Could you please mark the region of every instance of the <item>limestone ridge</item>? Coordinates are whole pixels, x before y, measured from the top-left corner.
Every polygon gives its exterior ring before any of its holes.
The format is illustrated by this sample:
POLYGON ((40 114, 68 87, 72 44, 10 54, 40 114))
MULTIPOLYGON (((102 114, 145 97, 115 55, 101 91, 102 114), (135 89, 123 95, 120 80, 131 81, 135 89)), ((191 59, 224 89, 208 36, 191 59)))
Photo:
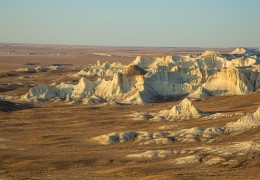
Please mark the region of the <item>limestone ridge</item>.
MULTIPOLYGON (((82 77, 77 84, 65 83, 61 83, 55 88, 44 85, 32 87, 27 94, 21 97, 22 100, 38 100, 36 99, 46 100, 55 98, 81 102, 84 98, 91 99, 99 99, 103 102, 113 102, 139 104, 158 101, 158 97, 164 99, 180 96, 187 96, 194 99, 200 99, 209 96, 243 95, 253 93, 260 88, 260 58, 257 54, 252 56, 243 54, 238 56, 221 54, 217 51, 209 50, 201 54, 158 57, 145 57, 137 56, 133 62, 126 66, 120 63, 98 62, 85 68, 76 74, 70 74, 67 76, 82 77), (98 77, 97 81, 88 80, 93 76, 98 77)), ((238 49, 237 52, 248 51, 254 51, 249 49, 238 49)))

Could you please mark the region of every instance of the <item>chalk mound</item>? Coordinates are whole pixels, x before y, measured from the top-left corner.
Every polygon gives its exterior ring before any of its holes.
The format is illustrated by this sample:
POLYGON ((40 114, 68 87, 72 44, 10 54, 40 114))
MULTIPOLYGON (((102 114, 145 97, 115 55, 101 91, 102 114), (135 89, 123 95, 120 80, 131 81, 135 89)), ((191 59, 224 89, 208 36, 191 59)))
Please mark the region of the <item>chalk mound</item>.
POLYGON ((251 49, 243 48, 239 47, 241 48, 237 48, 233 51, 228 54, 239 55, 248 55, 246 56, 255 55, 260 55, 260 51, 256 49, 251 49))
POLYGON ((191 101, 186 98, 185 99, 181 101, 181 103, 175 106, 170 110, 166 110, 159 112, 159 116, 164 117, 164 119, 175 118, 189 119, 196 118, 203 116, 204 113, 196 108, 192 105, 191 101))
POLYGON ((253 128, 259 127, 260 125, 260 107, 259 107, 256 112, 250 115, 247 115, 241 118, 236 122, 229 123, 225 126, 227 127, 227 131, 243 131, 253 128))

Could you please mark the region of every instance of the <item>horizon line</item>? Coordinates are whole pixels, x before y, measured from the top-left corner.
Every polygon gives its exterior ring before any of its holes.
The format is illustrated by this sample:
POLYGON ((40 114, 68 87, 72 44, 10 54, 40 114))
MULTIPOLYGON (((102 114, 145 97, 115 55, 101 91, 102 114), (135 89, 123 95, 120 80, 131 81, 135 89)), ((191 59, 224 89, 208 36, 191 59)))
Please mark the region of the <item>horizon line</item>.
POLYGON ((0 44, 11 45, 43 45, 60 46, 75 46, 92 47, 103 47, 120 48, 195 48, 204 49, 208 48, 217 49, 221 49, 238 48, 260 48, 260 47, 254 46, 237 46, 223 47, 219 47, 213 46, 215 47, 209 46, 173 46, 140 46, 128 45, 130 46, 124 45, 96 45, 78 44, 69 44, 51 43, 25 43, 7 42, 0 42, 0 44))

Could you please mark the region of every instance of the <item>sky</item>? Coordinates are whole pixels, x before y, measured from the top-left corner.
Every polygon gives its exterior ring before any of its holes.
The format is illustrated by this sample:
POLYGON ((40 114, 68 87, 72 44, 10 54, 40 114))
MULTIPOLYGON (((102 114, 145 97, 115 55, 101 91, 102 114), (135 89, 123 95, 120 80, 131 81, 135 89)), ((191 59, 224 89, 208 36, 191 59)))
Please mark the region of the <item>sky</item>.
POLYGON ((87 45, 112 46, 141 46, 164 47, 260 47, 260 0, 0 0, 0 43, 26 43, 49 44, 64 44, 87 45))

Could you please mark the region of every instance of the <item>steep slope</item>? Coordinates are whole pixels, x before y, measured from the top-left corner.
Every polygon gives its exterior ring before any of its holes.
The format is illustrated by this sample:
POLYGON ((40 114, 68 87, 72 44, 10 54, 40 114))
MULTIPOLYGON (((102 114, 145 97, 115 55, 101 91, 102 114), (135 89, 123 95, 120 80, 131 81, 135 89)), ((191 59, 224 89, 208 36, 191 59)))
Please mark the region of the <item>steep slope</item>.
POLYGON ((71 97, 76 99, 80 99, 87 96, 92 96, 90 95, 94 94, 96 86, 100 83, 100 80, 99 80, 95 82, 91 81, 88 79, 84 77, 80 79, 78 84, 74 86, 73 90, 71 94, 71 97))
POLYGON ((137 75, 129 76, 125 74, 121 73, 115 73, 113 79, 107 81, 103 80, 97 88, 94 95, 105 99, 108 101, 120 101, 125 102, 138 103, 151 102, 153 98, 156 93, 144 82, 144 78, 143 75, 137 75))
POLYGON ((206 84, 205 82, 204 88, 212 95, 241 95, 251 93, 254 91, 254 87, 250 81, 247 76, 247 72, 243 70, 239 69, 223 69, 218 73, 210 78, 206 84))

